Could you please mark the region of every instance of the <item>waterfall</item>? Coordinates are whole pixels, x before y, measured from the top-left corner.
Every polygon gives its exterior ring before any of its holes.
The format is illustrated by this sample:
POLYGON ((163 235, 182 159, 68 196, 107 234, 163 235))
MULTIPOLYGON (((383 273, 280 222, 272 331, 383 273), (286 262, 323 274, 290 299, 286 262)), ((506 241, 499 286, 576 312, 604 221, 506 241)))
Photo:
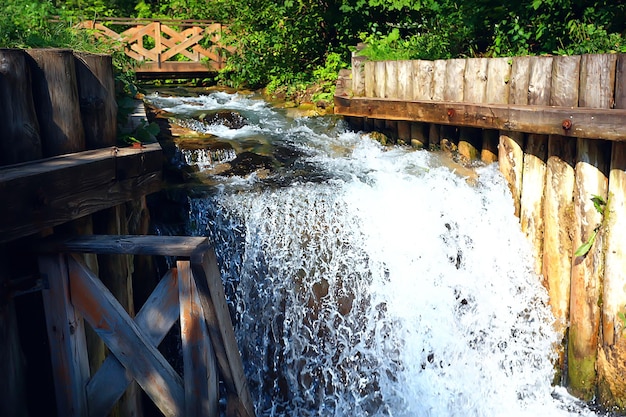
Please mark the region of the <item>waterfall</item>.
POLYGON ((209 236, 215 245, 250 388, 259 416, 539 416, 596 415, 559 388, 552 388, 555 336, 547 295, 540 278, 532 270, 531 253, 514 213, 511 195, 495 164, 476 168, 474 177, 461 176, 444 156, 400 147, 385 148, 360 133, 348 131, 334 118, 291 119, 260 101, 245 96, 220 93, 195 99, 152 97, 156 104, 183 115, 185 101, 241 111, 252 123, 243 129, 206 126, 197 128, 222 132, 220 137, 240 143, 261 135, 274 145, 292 148, 298 159, 261 178, 256 171, 244 176, 224 177, 209 193, 189 198, 189 234, 209 236))

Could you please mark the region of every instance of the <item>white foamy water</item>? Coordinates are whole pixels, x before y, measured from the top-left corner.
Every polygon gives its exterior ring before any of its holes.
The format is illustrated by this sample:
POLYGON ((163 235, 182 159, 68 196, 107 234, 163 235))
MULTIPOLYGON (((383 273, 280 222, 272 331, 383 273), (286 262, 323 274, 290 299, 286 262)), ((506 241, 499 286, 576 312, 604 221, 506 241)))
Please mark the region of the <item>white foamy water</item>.
MULTIPOLYGON (((552 387, 555 336, 546 292, 531 267, 530 251, 513 211, 511 196, 495 165, 477 169, 478 177, 470 181, 454 173, 439 156, 423 151, 383 147, 363 136, 345 131, 323 119, 290 121, 255 101, 260 120, 274 120, 262 129, 280 134, 281 141, 303 151, 303 165, 325 175, 293 177, 287 182, 266 184, 254 174, 238 180, 228 179, 209 196, 190 200, 190 233, 208 235, 214 241, 236 325, 236 332, 257 411, 259 416, 545 416, 596 415, 559 388, 552 387)), ((221 97, 231 109, 238 96, 221 97)))

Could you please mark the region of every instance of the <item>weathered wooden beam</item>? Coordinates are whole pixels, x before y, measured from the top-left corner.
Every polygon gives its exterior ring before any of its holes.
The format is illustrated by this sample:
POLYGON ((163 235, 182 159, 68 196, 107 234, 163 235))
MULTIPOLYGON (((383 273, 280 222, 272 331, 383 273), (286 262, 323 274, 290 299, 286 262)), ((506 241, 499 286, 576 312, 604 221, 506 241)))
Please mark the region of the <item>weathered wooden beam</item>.
POLYGON ((188 259, 199 247, 203 248, 208 245, 208 238, 204 237, 172 236, 134 235, 85 235, 62 239, 56 239, 45 241, 38 247, 38 251, 52 253, 56 252, 77 253, 120 254, 174 256, 188 259))
POLYGON ((177 261, 177 268, 179 287, 180 311, 180 321, 182 349, 184 368, 183 372, 185 393, 185 417, 219 417, 219 380, 216 360, 198 293, 192 274, 189 261, 177 261))
MULTIPOLYGON (((158 346, 179 317, 179 304, 177 275, 170 270, 161 280, 136 316, 135 323, 143 330, 150 341, 154 346, 158 346)), ((103 417, 108 415, 111 409, 123 394, 133 379, 132 374, 128 372, 114 355, 109 355, 98 371, 87 384, 86 391, 89 407, 89 417, 103 417)))
POLYGON ((98 278, 75 256, 68 256, 69 281, 72 305, 81 312, 85 319, 102 339, 119 361, 139 384, 165 416, 184 416, 184 393, 182 379, 151 342, 146 334, 128 315, 124 309, 98 278))
POLYGON ((208 328, 220 371, 226 388, 229 393, 229 402, 228 407, 232 416, 255 417, 255 411, 244 372, 242 360, 237 344, 231 319, 227 305, 220 273, 217 262, 215 253, 211 247, 206 246, 197 248, 191 258, 191 266, 193 275, 198 292, 199 299, 206 318, 208 328))
POLYGON ((83 319, 72 303, 67 272, 67 264, 64 256, 58 255, 40 256, 39 261, 39 270, 47 277, 50 287, 42 292, 53 371, 58 415, 73 417, 87 417, 87 400, 84 388, 89 378, 89 367, 83 319))
POLYGON ((28 235, 125 202, 159 190, 161 186, 162 152, 159 143, 145 145, 142 149, 112 147, 64 155, 26 163, 13 165, 0 169, 0 199, 3 203, 0 207, 0 242, 4 242, 28 235))
POLYGON ((568 108, 564 107, 496 104, 481 104, 438 101, 403 101, 392 99, 355 97, 351 98, 335 96, 335 114, 347 116, 372 118, 377 119, 418 121, 448 125, 463 126, 541 134, 560 135, 567 137, 575 137, 601 139, 616 141, 626 141, 626 110, 620 109, 568 108))

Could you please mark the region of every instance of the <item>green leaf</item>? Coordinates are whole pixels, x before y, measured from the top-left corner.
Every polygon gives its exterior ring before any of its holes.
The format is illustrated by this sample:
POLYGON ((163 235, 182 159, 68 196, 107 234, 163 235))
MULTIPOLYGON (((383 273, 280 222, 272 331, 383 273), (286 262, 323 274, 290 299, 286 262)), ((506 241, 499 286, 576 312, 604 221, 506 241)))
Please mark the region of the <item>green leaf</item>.
POLYGON ((598 232, 598 228, 596 228, 591 236, 588 240, 588 241, 581 245, 576 251, 574 255, 575 257, 579 257, 584 256, 589 252, 595 240, 596 236, 598 232))
POLYGON ((604 212, 604 209, 607 203, 606 202, 602 197, 597 195, 593 195, 591 199, 597 212, 601 214, 605 213, 604 212))

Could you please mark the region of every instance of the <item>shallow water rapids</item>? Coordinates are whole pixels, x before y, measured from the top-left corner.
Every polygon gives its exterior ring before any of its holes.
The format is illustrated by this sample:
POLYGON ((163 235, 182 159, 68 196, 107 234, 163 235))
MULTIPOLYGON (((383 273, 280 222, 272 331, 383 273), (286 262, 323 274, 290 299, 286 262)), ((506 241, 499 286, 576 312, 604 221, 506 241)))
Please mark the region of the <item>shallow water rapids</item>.
POLYGON ((514 213, 511 196, 495 165, 475 168, 476 178, 468 179, 458 174, 441 154, 401 147, 383 147, 358 132, 347 131, 342 121, 333 117, 294 117, 252 96, 218 93, 187 97, 170 97, 163 92, 146 97, 152 104, 171 113, 176 122, 229 144, 227 151, 181 150, 179 155, 186 163, 198 166, 198 175, 211 185, 209 191, 189 198, 188 234, 209 236, 215 244, 249 382, 258 416, 545 416, 596 415, 561 389, 552 387, 555 336, 545 290, 531 268, 530 251, 514 213), (270 157, 270 163, 242 175, 220 175, 217 167, 231 162, 246 151, 270 157), (249 122, 238 129, 191 119, 200 111, 235 110, 249 122), (276 158, 276 149, 290 149, 289 158, 276 158))

